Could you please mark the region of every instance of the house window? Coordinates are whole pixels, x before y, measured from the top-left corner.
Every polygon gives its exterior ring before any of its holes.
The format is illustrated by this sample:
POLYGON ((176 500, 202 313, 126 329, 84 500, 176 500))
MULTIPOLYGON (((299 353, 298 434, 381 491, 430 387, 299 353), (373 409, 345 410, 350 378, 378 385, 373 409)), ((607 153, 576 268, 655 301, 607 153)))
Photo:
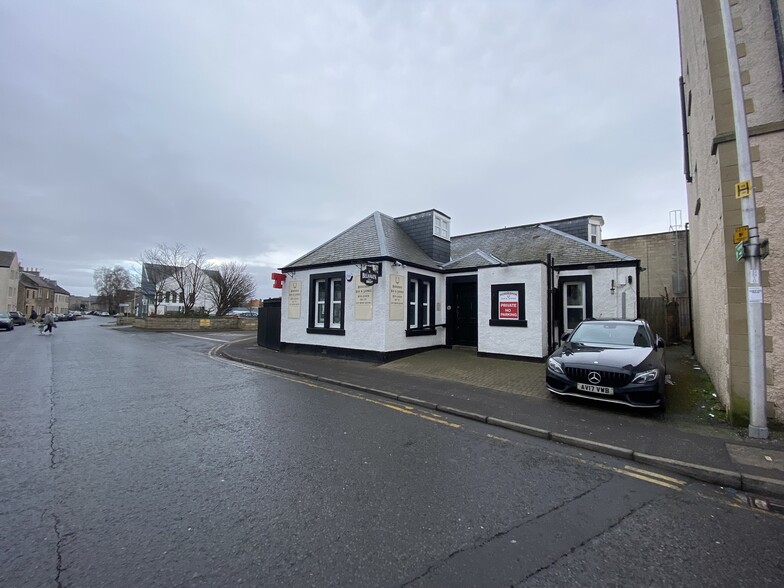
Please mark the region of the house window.
POLYGON ((446 240, 450 240, 450 221, 447 217, 438 214, 434 214, 433 219, 433 234, 438 237, 442 238, 446 240))
POLYGON ((308 333, 345 335, 344 324, 344 294, 345 272, 334 272, 325 274, 313 274, 310 278, 310 301, 308 333))
POLYGON ((407 336, 428 335, 435 334, 435 278, 414 273, 408 273, 408 303, 407 336))
POLYGON ((509 284, 499 284, 491 285, 491 316, 489 324, 491 326, 527 327, 527 322, 525 314, 525 284, 521 283, 511 283, 509 284))
POLYGON ((570 331, 576 327, 579 323, 592 315, 591 286, 590 277, 571 277, 562 279, 560 286, 562 294, 564 332, 570 331))
POLYGON ((589 226, 589 241, 594 244, 601 245, 601 229, 600 225, 591 223, 589 226))

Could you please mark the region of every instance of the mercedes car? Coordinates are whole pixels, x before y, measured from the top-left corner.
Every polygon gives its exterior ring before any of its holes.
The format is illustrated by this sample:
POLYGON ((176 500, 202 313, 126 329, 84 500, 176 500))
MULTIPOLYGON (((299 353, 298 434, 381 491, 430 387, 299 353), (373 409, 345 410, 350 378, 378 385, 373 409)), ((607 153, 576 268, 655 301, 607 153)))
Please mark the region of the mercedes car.
POLYGON ((561 346, 547 358, 546 385, 551 393, 560 396, 577 397, 643 408, 665 408, 665 343, 644 320, 608 319, 588 319, 580 323, 573 331, 563 336, 561 346))

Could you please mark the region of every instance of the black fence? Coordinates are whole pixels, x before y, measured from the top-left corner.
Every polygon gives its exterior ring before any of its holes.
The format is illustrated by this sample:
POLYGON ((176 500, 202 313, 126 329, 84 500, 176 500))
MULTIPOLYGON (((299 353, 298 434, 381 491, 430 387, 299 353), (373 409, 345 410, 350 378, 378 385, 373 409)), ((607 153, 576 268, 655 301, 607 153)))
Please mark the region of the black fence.
POLYGON ((280 349, 281 343, 281 298, 271 298, 264 300, 259 310, 257 344, 260 346, 276 350, 280 349))

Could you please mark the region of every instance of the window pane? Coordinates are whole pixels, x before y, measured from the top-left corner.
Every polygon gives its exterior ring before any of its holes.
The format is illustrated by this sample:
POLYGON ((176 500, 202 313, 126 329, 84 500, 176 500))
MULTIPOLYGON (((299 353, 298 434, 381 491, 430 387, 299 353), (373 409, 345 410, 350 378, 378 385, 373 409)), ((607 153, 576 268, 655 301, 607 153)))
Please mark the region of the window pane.
POLYGON ((316 283, 316 299, 320 302, 324 302, 326 297, 325 280, 318 280, 316 283))
POLYGON ((568 308, 567 311, 567 322, 566 329, 574 329, 583 319, 583 312, 582 308, 568 308))
POLYGON ((333 293, 332 297, 333 301, 342 301, 343 284, 341 280, 336 280, 332 282, 333 286, 333 293))
POLYGON ((333 302, 332 307, 332 318, 331 322, 330 327, 335 328, 342 328, 341 320, 341 316, 342 302, 333 302))
POLYGON ((430 311, 429 307, 430 289, 430 284, 427 282, 420 282, 420 296, 422 309, 421 320, 421 326, 424 327, 430 326, 430 311))
POLYGON ((572 306, 583 306, 583 284, 567 284, 566 287, 567 305, 572 306))

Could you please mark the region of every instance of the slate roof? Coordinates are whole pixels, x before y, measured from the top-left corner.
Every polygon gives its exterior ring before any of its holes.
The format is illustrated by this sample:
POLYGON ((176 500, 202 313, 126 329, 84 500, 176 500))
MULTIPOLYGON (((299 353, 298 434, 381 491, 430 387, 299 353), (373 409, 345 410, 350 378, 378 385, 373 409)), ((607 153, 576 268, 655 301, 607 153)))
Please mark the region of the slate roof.
POLYGON ((42 288, 54 290, 55 286, 43 278, 31 274, 25 273, 20 273, 20 280, 26 287, 37 288, 42 288))
POLYGON ((283 270, 385 258, 391 258, 413 265, 435 269, 439 269, 439 264, 425 254, 394 220, 393 218, 376 211, 320 246, 284 267, 283 270))
POLYGON ((437 270, 466 270, 484 267, 531 262, 546 262, 548 253, 552 255, 556 266, 614 263, 637 260, 632 257, 589 242, 543 224, 525 225, 451 237, 451 261, 444 264, 437 263, 425 253, 396 222, 393 218, 376 211, 323 244, 284 267, 282 271, 386 258, 398 260, 406 264, 437 270))
POLYGON ((12 251, 0 251, 0 267, 10 267, 16 255, 16 253, 12 251))
POLYGON ((497 265, 488 261, 484 263, 474 254, 470 259, 465 256, 478 251, 498 259, 504 264, 509 264, 539 261, 546 262, 548 253, 552 255, 554 263, 558 266, 586 264, 616 263, 620 261, 635 261, 633 257, 591 243, 545 225, 526 225, 452 237, 452 262, 444 265, 444 269, 456 269, 497 265))
POLYGON ((216 283, 220 281, 221 279, 221 275, 219 271, 218 270, 204 269, 206 270, 202 270, 204 274, 211 278, 216 283))

